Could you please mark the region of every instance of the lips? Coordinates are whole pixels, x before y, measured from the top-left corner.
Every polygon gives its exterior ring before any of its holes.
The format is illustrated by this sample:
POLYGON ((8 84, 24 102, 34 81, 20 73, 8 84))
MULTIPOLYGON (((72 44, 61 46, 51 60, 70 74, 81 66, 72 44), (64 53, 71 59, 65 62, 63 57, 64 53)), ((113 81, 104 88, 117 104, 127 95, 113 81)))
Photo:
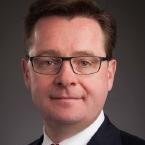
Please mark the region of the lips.
POLYGON ((53 100, 77 100, 84 99, 85 98, 85 94, 84 91, 83 91, 79 89, 76 90, 72 89, 74 90, 67 88, 65 89, 60 89, 62 90, 58 89, 53 89, 55 90, 52 89, 49 93, 49 98, 53 100))
POLYGON ((83 97, 79 97, 67 96, 62 96, 58 95, 60 96, 50 95, 50 99, 59 100, 76 100, 83 99, 83 97))

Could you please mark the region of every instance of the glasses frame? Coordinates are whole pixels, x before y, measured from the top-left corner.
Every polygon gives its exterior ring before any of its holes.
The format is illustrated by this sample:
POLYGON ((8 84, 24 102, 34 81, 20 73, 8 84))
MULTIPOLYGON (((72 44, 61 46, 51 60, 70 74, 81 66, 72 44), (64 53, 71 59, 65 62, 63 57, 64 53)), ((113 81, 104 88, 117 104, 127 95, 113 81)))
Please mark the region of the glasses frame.
POLYGON ((69 57, 64 57, 50 56, 32 56, 32 57, 28 55, 26 55, 27 62, 29 59, 30 61, 34 72, 45 75, 57 75, 60 71, 62 67, 64 61, 69 61, 72 69, 75 74, 82 75, 88 75, 96 73, 100 70, 102 62, 105 61, 109 61, 112 59, 110 57, 106 57, 94 56, 83 56, 69 57), (85 74, 77 73, 74 68, 72 63, 72 59, 74 58, 78 58, 79 57, 94 57, 99 58, 100 61, 98 70, 96 72, 85 74), (41 58, 48 57, 53 57, 61 59, 62 64, 61 62, 60 68, 56 73, 52 74, 47 74, 36 71, 34 67, 34 63, 33 62, 34 58, 39 58, 43 57, 41 58))

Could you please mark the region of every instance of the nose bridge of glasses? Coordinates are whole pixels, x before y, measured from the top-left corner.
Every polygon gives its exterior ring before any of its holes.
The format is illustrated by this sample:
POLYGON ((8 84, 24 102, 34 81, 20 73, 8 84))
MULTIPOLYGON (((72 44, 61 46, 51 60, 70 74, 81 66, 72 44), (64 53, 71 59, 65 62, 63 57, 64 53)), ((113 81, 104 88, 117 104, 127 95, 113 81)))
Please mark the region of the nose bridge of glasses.
MULTIPOLYGON (((62 61, 62 63, 65 61, 68 61, 70 64, 72 68, 71 60, 73 57, 60 57, 62 61)), ((62 65, 64 65, 62 64, 62 65)))
POLYGON ((74 72, 73 68, 71 67, 73 67, 71 61, 71 59, 74 57, 60 57, 62 61, 62 66, 61 65, 61 69, 64 69, 62 67, 65 67, 63 66, 67 67, 65 65, 67 65, 63 63, 64 61, 68 61, 69 64, 69 68, 70 66, 73 72, 74 72))
POLYGON ((61 61, 69 61, 74 57, 59 57, 63 60, 61 61))

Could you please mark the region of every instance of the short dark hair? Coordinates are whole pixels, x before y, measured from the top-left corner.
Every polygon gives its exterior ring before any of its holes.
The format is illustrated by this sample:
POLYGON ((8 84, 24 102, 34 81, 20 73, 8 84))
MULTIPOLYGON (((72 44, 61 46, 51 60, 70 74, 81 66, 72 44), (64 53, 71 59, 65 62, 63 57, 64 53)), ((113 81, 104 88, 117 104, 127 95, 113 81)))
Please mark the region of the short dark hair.
POLYGON ((106 55, 111 58, 112 58, 112 52, 115 46, 116 42, 116 23, 114 19, 110 14, 99 8, 97 3, 96 0, 38 0, 34 2, 31 5, 27 15, 25 19, 25 41, 28 48, 31 42, 31 36, 36 23, 37 23, 39 19, 46 17, 55 16, 62 16, 68 18, 72 18, 78 16, 82 16, 92 18, 96 20, 98 22, 102 29, 104 33, 105 39, 105 47, 106 55))

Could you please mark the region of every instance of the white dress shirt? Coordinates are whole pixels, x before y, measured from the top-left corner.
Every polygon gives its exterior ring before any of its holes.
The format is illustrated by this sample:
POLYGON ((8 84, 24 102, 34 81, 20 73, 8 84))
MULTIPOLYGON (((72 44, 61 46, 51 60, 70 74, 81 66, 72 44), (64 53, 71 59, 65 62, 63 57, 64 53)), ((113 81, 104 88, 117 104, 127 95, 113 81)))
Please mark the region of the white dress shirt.
MULTIPOLYGON (((104 113, 102 110, 100 114, 98 117, 92 124, 82 131, 71 137, 59 143, 59 145, 87 145, 87 144, 93 136, 97 131, 103 122, 105 117, 104 118, 104 113)), ((51 145, 53 143, 50 138, 46 135, 45 130, 44 128, 44 139, 42 145, 51 145)))

